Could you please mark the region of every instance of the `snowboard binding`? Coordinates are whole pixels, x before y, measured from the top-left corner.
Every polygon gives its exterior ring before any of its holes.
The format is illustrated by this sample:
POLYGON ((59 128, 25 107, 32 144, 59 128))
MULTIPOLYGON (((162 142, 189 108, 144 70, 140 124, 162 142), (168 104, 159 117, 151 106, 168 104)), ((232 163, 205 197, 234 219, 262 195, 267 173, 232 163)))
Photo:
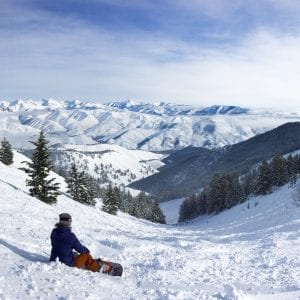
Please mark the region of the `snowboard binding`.
POLYGON ((123 268, 121 264, 107 261, 104 261, 99 258, 100 259, 96 259, 100 267, 99 271, 100 273, 107 274, 113 276, 122 276, 123 270, 123 268))

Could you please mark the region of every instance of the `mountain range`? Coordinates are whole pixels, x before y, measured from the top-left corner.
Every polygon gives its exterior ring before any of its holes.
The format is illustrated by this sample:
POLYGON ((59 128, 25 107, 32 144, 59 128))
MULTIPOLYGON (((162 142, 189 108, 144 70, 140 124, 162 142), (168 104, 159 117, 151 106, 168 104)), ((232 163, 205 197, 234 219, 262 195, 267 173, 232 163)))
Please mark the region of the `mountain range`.
POLYGON ((234 144, 250 138, 287 122, 300 121, 300 111, 272 111, 264 109, 257 110, 233 106, 223 106, 215 105, 209 107, 173 104, 163 102, 157 103, 138 103, 131 101, 111 102, 104 104, 89 102, 83 102, 75 100, 65 101, 51 99, 38 101, 26 100, 17 100, 12 102, 0 101, 0 136, 5 137, 17 148, 29 148, 33 146, 27 141, 35 139, 42 128, 45 132, 51 144, 67 143, 72 144, 116 144, 128 149, 138 149, 150 151, 170 151, 179 150, 189 146, 212 148, 221 147, 234 144))
POLYGON ((234 173, 243 175, 264 159, 270 159, 276 155, 283 155, 294 152, 300 149, 300 122, 294 122, 282 125, 274 129, 239 143, 221 148, 213 149, 208 149, 201 147, 189 147, 178 151, 166 157, 162 161, 165 165, 160 168, 159 172, 129 185, 133 188, 143 190, 152 194, 162 200, 179 198, 197 191, 207 184, 215 173, 234 173))

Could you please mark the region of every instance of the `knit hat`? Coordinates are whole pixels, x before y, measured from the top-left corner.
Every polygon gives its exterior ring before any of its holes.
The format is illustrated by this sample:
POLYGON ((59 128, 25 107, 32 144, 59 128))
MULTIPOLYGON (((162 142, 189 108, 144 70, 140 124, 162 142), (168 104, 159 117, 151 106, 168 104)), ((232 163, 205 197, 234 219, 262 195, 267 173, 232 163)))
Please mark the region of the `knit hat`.
POLYGON ((72 218, 70 214, 66 213, 61 213, 59 216, 59 224, 62 225, 67 226, 71 226, 72 218))

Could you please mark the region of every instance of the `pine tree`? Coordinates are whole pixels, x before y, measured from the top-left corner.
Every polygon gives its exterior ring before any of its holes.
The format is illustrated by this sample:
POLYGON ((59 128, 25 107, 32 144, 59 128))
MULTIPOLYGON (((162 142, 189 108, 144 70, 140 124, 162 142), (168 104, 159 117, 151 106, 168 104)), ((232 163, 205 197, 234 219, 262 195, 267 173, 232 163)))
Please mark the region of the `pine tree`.
POLYGON ((145 192, 143 191, 141 191, 136 197, 135 205, 136 215, 139 218, 147 219, 148 214, 147 209, 147 196, 145 192))
POLYGON ((209 214, 217 212, 217 213, 222 211, 225 209, 226 205, 226 198, 228 194, 228 183, 226 179, 226 175, 224 174, 215 174, 209 185, 208 190, 208 212, 209 214))
POLYGON ((132 215, 138 218, 140 218, 159 223, 165 223, 165 218, 159 206, 159 202, 154 199, 152 199, 143 191, 141 191, 133 200, 133 206, 132 215))
POLYGON ((132 199, 132 203, 131 208, 129 213, 131 213, 129 214, 135 217, 140 218, 139 209, 138 198, 136 195, 135 197, 131 197, 132 199))
POLYGON ((83 203, 91 205, 95 205, 96 190, 90 177, 84 172, 79 172, 75 163, 72 163, 71 167, 70 168, 69 175, 66 180, 66 181, 68 185, 68 191, 71 195, 74 200, 83 203))
POLYGON ((300 156, 298 153, 296 156, 296 168, 297 178, 300 174, 300 156))
POLYGON ((271 192, 272 186, 271 173, 271 169, 267 161, 265 160, 264 159, 259 167, 256 183, 255 193, 258 195, 263 195, 268 194, 271 192))
POLYGON ((96 204, 96 200, 95 199, 97 196, 97 185, 96 181, 92 177, 87 174, 85 174, 85 180, 87 188, 87 204, 91 205, 95 205, 96 204))
POLYGON ((120 190, 116 185, 113 189, 114 194, 116 198, 116 204, 118 208, 119 210, 121 206, 121 192, 120 190))
POLYGON ((151 221, 156 223, 165 224, 165 216, 164 216, 162 211, 159 206, 159 204, 157 200, 153 200, 152 203, 152 212, 151 221))
POLYGON ((32 141, 31 143, 35 146, 33 153, 31 162, 24 162, 29 166, 24 170, 29 176, 31 178, 26 180, 26 184, 29 188, 30 195, 37 198, 46 203, 51 204, 56 202, 57 197, 59 194, 59 184, 54 182, 55 178, 48 179, 49 174, 53 167, 52 166, 49 160, 49 150, 47 146, 48 142, 45 137, 43 131, 41 131, 38 139, 36 142, 32 141))
POLYGON ((198 215, 203 215, 207 213, 207 205, 208 201, 207 196, 207 192, 205 188, 201 192, 197 197, 197 211, 198 215))
POLYGON ((138 218, 142 218, 153 222, 165 224, 165 218, 161 210, 157 201, 149 197, 146 193, 142 191, 135 197, 132 196, 129 191, 126 192, 117 187, 112 188, 111 183, 107 190, 106 196, 104 197, 103 206, 102 210, 107 211, 109 210, 109 206, 107 203, 108 199, 113 199, 113 203, 122 211, 131 215, 138 218))
POLYGON ((103 200, 103 204, 102 209, 103 211, 109 213, 113 215, 116 215, 118 210, 118 202, 117 198, 115 194, 111 183, 110 182, 103 200))
POLYGON ((281 156, 277 155, 273 157, 273 158, 270 165, 271 166, 272 178, 272 184, 276 186, 281 186, 287 183, 288 181, 288 174, 287 165, 285 159, 281 156))
POLYGON ((257 176, 255 172, 256 171, 252 171, 247 174, 247 176, 246 174, 242 180, 242 187, 244 195, 244 200, 249 196, 255 192, 256 176, 257 176))
POLYGON ((197 203, 197 198, 195 194, 191 194, 193 195, 188 196, 182 203, 180 207, 179 218, 179 222, 181 222, 194 218, 198 216, 196 209, 197 203))
POLYGON ((226 176, 227 184, 227 193, 225 202, 226 208, 230 208, 239 203, 243 201, 244 201, 245 197, 241 184, 240 184, 238 175, 234 174, 235 175, 228 175, 226 176))
POLYGON ((134 203, 133 198, 129 191, 126 193, 124 190, 121 194, 120 210, 124 212, 134 216, 134 203))
POLYGON ((0 155, 0 161, 6 165, 11 165, 13 162, 13 154, 12 150, 11 145, 6 139, 5 137, 1 142, 0 155))
POLYGON ((291 155, 289 155, 286 161, 287 170, 288 176, 290 183, 292 186, 296 184, 297 178, 297 158, 291 155))
POLYGON ((67 177, 66 180, 66 181, 68 188, 67 192, 70 193, 73 199, 80 202, 80 199, 79 194, 80 194, 78 185, 77 184, 79 180, 78 177, 79 177, 78 170, 75 163, 72 163, 67 177))

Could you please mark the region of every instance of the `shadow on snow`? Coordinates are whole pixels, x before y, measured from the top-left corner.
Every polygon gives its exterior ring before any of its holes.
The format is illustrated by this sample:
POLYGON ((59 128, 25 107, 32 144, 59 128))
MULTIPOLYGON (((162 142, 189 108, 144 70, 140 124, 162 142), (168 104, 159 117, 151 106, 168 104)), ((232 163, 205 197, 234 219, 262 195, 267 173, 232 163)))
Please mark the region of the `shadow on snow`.
POLYGON ((19 248, 11 244, 10 244, 2 239, 0 239, 0 245, 2 245, 10 250, 16 254, 27 260, 34 262, 49 262, 49 257, 44 256, 39 254, 29 252, 19 248))

